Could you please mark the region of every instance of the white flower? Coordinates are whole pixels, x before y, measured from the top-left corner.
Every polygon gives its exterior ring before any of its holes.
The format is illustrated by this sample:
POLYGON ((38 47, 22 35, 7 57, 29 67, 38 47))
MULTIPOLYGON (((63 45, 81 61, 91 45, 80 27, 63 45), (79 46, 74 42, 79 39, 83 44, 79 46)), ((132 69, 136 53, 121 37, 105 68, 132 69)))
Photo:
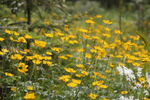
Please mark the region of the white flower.
POLYGON ((137 68, 137 76, 140 77, 142 76, 142 68, 138 67, 137 68))
POLYGON ((128 97, 120 96, 122 97, 118 98, 118 100, 138 100, 140 99, 135 99, 135 97, 133 96, 129 96, 129 99, 128 97))
POLYGON ((121 76, 125 75, 126 76, 126 80, 130 81, 134 81, 135 80, 135 76, 132 70, 127 68, 128 67, 122 66, 118 66, 117 69, 119 71, 120 75, 123 75, 121 76))

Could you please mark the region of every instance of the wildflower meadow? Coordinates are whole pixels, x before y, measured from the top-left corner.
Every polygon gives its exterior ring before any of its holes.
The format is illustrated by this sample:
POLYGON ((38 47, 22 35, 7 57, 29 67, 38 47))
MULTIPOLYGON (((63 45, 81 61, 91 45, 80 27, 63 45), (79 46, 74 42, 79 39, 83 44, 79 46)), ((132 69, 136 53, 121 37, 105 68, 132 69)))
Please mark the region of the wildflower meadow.
MULTIPOLYGON (((139 31, 130 19, 123 21, 127 18, 122 19, 122 24, 118 24, 116 15, 114 14, 115 18, 110 18, 111 13, 113 17, 113 11, 109 11, 110 15, 107 14, 107 10, 99 10, 103 12, 96 13, 92 10, 95 13, 78 13, 70 7, 77 7, 75 6, 69 6, 72 12, 67 11, 67 14, 58 7, 53 6, 50 14, 47 9, 41 8, 47 6, 42 3, 38 5, 41 9, 36 8, 36 6, 32 5, 32 9, 26 9, 28 14, 24 16, 23 5, 17 9, 21 9, 17 14, 13 14, 8 6, 0 4, 0 8, 2 8, 2 12, 0 14, 0 82, 0 100, 150 100, 150 54, 149 35, 145 35, 144 31, 139 31), (21 22, 19 24, 13 22, 21 22), (28 12, 31 10, 32 13, 28 12)), ((28 0, 33 2, 31 4, 38 3, 38 0, 28 0)), ((54 5, 59 3, 49 0, 45 1, 51 1, 54 5)), ((26 1, 25 5, 29 8, 26 1)), ((69 2, 67 6, 71 5, 69 2)), ((60 8, 65 10, 67 8, 60 8)))

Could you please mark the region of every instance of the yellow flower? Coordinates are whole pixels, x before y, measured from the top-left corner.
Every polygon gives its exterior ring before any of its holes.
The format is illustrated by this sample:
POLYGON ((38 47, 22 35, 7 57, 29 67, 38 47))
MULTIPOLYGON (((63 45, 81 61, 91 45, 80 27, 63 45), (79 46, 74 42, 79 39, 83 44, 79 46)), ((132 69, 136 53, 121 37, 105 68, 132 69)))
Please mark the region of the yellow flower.
POLYGON ((107 33, 103 33, 102 35, 107 38, 110 38, 111 36, 111 34, 107 33))
POLYGON ((142 100, 150 100, 150 98, 146 98, 146 97, 142 100))
POLYGON ((76 67, 80 68, 84 68, 85 66, 82 64, 76 64, 76 67))
POLYGON ((94 17, 99 18, 103 17, 101 16, 103 15, 97 15, 94 17))
POLYGON ((106 73, 111 73, 111 70, 105 70, 106 73))
POLYGON ((102 80, 98 81, 96 81, 92 82, 93 87, 94 86, 98 86, 104 83, 104 81, 102 80))
POLYGON ((23 17, 22 17, 17 20, 21 22, 23 21, 27 21, 27 19, 23 17))
POLYGON ((10 77, 14 76, 14 74, 6 72, 5 73, 6 76, 10 76, 10 77))
POLYGON ((47 37, 52 38, 53 36, 53 34, 44 33, 46 34, 43 34, 47 37))
POLYGON ((32 100, 36 98, 35 93, 33 92, 27 92, 24 97, 24 99, 31 100, 32 98, 32 100))
POLYGON ((71 57, 72 57, 74 56, 70 54, 66 54, 66 56, 70 58, 71 57))
POLYGON ((18 66, 16 67, 18 67, 18 71, 22 73, 25 73, 29 70, 27 69, 28 67, 29 66, 24 63, 20 62, 18 66))
POLYGON ((115 65, 111 63, 108 65, 112 68, 116 67, 115 66, 115 65))
POLYGON ((2 51, 5 53, 9 52, 9 50, 3 48, 2 51))
POLYGON ((121 94, 128 94, 128 91, 121 91, 121 94))
POLYGON ((90 93, 88 96, 92 99, 96 99, 98 95, 94 94, 95 93, 90 93))
POLYGON ((24 37, 27 39, 32 39, 32 36, 31 36, 27 34, 26 33, 24 37))
POLYGON ((33 63, 39 65, 37 64, 41 64, 41 61, 39 60, 32 60, 33 63))
POLYGON ((117 34, 121 34, 123 33, 119 30, 115 30, 114 33, 117 34))
POLYGON ((82 74, 75 74, 76 77, 80 77, 78 78, 85 76, 82 74))
POLYGON ((80 28, 79 31, 83 33, 88 33, 88 30, 80 28))
POLYGON ((35 46, 42 48, 44 48, 47 44, 47 42, 43 41, 35 40, 34 42, 35 46))
POLYGON ((60 32, 55 32, 55 36, 64 36, 64 34, 60 32))
POLYGON ((0 55, 4 55, 5 53, 0 51, 0 55))
POLYGON ((86 51, 82 48, 80 48, 76 50, 78 51, 76 52, 81 52, 79 53, 86 51))
POLYGON ((113 23, 109 20, 103 20, 103 23, 107 24, 111 24, 113 23))
POLYGON ((52 66, 52 62, 48 61, 43 61, 43 64, 45 64, 49 66, 49 67, 52 66))
POLYGON ((106 85, 100 85, 97 87, 102 88, 108 88, 108 86, 106 85))
POLYGON ((67 84, 68 87, 72 87, 73 88, 77 86, 78 84, 72 82, 67 84))
POLYGON ((19 37, 17 41, 21 43, 27 43, 26 39, 23 37, 19 37))
POLYGON ((90 53, 86 53, 85 56, 85 57, 90 59, 92 57, 90 53))
POLYGON ((10 58, 14 60, 22 60, 23 58, 23 56, 19 54, 14 54, 13 56, 12 54, 10 58))
POLYGON ((76 35, 71 34, 67 36, 67 37, 72 39, 77 38, 76 35))
POLYGON ((77 71, 72 68, 64 68, 64 70, 70 73, 77 73, 75 72, 77 71))
POLYGON ((133 62, 132 65, 136 67, 138 67, 142 64, 135 62, 133 62))
POLYGON ((58 56, 58 58, 67 60, 68 58, 64 56, 58 56))
POLYGON ((27 89, 31 91, 32 90, 34 90, 33 86, 27 86, 27 89))
POLYGON ((87 76, 89 73, 85 71, 81 71, 81 72, 83 76, 87 76))
POLYGON ((103 100, 109 100, 111 99, 103 98, 103 100))
POLYGON ((16 92, 17 88, 15 87, 11 87, 11 91, 16 92))
POLYGON ((65 25, 64 28, 65 31, 68 31, 69 27, 68 29, 68 25, 65 25))
POLYGON ((4 38, 0 37, 0 41, 4 41, 4 38))
POLYGON ((17 32, 13 31, 13 35, 18 36, 20 34, 17 32))
POLYGON ((69 39, 69 37, 61 37, 61 39, 64 43, 64 41, 68 41, 69 39))
POLYGON ((52 53, 50 52, 46 52, 47 55, 52 55, 52 53))
POLYGON ((59 77, 59 80, 61 80, 65 82, 68 82, 71 77, 72 76, 67 75, 63 75, 59 77))
POLYGON ((146 81, 144 77, 141 77, 137 79, 142 83, 145 83, 146 81))
POLYGON ((12 37, 9 37, 10 40, 16 42, 18 42, 18 40, 16 40, 12 37))
POLYGON ((97 50, 95 49, 90 49, 90 52, 93 53, 97 53, 97 50))
POLYGON ((44 56, 43 59, 46 60, 52 60, 52 57, 50 56, 44 56))
POLYGON ((12 31, 5 29, 5 31, 4 32, 8 34, 12 34, 12 31))
POLYGON ((81 80, 72 79, 72 82, 76 84, 81 84, 81 80))
POLYGON ((77 44, 79 42, 76 40, 69 40, 68 43, 71 44, 77 44))
POLYGON ((95 75, 103 79, 104 79, 108 78, 106 76, 101 74, 97 72, 94 72, 94 76, 95 75))
POLYGON ((85 22, 89 24, 94 24, 96 23, 92 20, 86 20, 85 22))
POLYGON ((61 52, 61 48, 55 47, 51 48, 52 50, 57 52, 60 53, 61 52))

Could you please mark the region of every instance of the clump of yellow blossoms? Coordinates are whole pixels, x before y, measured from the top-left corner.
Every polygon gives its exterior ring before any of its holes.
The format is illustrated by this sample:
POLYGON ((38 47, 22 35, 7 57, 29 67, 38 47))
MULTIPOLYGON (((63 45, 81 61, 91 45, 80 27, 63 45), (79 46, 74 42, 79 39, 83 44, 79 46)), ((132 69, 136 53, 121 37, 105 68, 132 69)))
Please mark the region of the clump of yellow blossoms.
POLYGON ((128 94, 128 91, 121 91, 121 94, 128 94))
POLYGON ((34 42, 35 46, 42 48, 46 47, 47 43, 48 42, 36 40, 34 42))
POLYGON ((73 87, 71 88, 77 87, 80 83, 81 85, 81 80, 74 79, 73 78, 71 82, 66 85, 69 87, 73 87))
POLYGON ((33 86, 27 86, 27 89, 31 91, 34 90, 33 86))
POLYGON ((72 68, 64 68, 64 70, 70 73, 77 73, 75 72, 77 71, 72 68))
POLYGON ((147 80, 143 77, 141 77, 137 79, 142 83, 145 83, 146 81, 147 80))
POLYGON ((36 97, 34 92, 27 92, 24 97, 24 99, 29 100, 34 100, 36 97))
POLYGON ((6 76, 11 76, 9 77, 14 76, 14 74, 6 72, 5 73, 6 76))
POLYGON ((28 70, 28 65, 27 65, 24 63, 20 62, 18 66, 17 65, 17 70, 22 73, 26 73, 28 70))
POLYGON ((17 41, 21 43, 27 43, 26 39, 23 37, 19 37, 17 41))
POLYGON ((90 93, 88 96, 92 99, 96 99, 98 95, 93 93, 90 93))
POLYGON ((10 58, 14 60, 22 60, 23 58, 23 56, 19 54, 14 54, 13 56, 12 54, 10 58))
POLYGON ((0 41, 4 41, 4 38, 0 37, 0 41))
POLYGON ((69 75, 63 75, 59 77, 59 80, 61 80, 65 82, 68 82, 70 80, 71 76, 69 75))

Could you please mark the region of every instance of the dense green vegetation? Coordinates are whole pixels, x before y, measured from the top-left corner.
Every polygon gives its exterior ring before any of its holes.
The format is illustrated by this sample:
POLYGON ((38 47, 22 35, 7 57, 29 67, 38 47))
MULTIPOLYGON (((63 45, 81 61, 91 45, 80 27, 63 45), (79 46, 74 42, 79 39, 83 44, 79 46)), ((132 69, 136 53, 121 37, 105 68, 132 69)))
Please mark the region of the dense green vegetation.
POLYGON ((88 100, 92 99, 101 100, 150 100, 150 79, 149 75, 150 69, 150 41, 149 43, 150 35, 150 14, 149 16, 150 8, 150 4, 149 0, 104 0, 37 0, 1 0, 0 3, 0 78, 0 99, 3 100, 88 100))

